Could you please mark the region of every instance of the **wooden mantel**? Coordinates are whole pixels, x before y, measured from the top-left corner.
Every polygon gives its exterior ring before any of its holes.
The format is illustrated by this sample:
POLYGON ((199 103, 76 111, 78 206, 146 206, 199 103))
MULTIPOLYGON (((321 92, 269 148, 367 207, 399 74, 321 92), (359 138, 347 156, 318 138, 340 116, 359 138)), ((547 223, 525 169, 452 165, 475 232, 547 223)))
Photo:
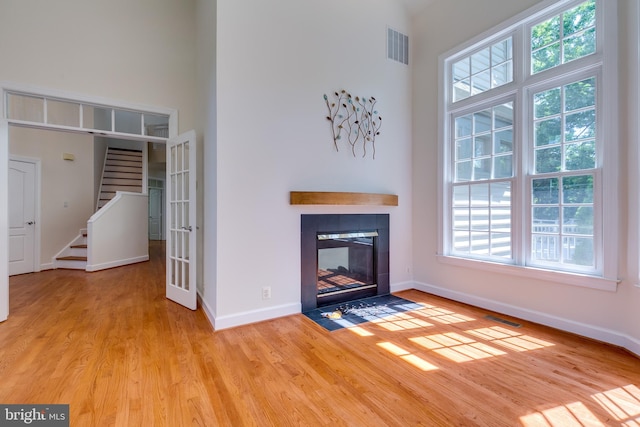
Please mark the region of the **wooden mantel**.
POLYGON ((290 205, 359 205, 382 206, 398 206, 398 196, 390 194, 366 193, 342 192, 314 192, 290 191, 290 205))

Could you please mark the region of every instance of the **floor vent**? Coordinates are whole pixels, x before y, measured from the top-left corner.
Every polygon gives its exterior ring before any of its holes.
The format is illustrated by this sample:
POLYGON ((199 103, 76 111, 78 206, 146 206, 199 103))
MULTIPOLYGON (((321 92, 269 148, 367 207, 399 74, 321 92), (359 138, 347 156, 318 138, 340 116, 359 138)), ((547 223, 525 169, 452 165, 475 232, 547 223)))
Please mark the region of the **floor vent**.
POLYGON ((522 326, 521 324, 503 319, 495 316, 490 315, 486 315, 488 316, 485 316, 485 319, 491 320, 508 325, 514 327, 518 328, 522 326))
POLYGON ((387 28, 387 55, 389 59, 408 65, 409 61, 409 45, 408 36, 390 28, 387 28))

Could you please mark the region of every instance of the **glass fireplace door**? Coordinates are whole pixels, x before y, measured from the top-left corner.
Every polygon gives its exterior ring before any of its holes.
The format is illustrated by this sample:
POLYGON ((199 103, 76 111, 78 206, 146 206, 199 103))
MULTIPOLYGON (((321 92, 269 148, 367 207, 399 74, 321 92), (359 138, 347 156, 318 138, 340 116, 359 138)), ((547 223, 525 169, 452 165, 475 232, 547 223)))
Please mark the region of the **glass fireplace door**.
POLYGON ((352 299, 355 292, 358 298, 376 294, 375 271, 375 242, 378 235, 377 231, 367 231, 365 232, 339 233, 318 233, 317 240, 317 258, 318 262, 317 281, 317 301, 319 306, 352 299))

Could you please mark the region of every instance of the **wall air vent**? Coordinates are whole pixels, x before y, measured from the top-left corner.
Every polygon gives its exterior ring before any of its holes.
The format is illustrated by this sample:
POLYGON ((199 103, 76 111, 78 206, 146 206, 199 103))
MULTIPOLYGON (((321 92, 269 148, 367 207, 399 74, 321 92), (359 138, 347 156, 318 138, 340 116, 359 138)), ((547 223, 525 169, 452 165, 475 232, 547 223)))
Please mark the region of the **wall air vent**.
POLYGON ((387 28, 387 58, 408 65, 409 61, 409 43, 408 36, 390 28, 387 28))

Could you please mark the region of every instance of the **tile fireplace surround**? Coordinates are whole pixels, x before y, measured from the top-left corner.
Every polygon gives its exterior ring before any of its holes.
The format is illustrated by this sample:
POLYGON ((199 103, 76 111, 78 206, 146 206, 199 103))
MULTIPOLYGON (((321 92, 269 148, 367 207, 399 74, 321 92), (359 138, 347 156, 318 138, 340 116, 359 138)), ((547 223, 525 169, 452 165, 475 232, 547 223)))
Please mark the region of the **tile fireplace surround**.
MULTIPOLYGON (((374 245, 374 278, 376 286, 374 295, 384 295, 389 294, 389 214, 301 214, 301 301, 303 313, 318 307, 317 296, 318 256, 317 237, 319 233, 362 232, 367 231, 377 231, 378 236, 374 245)), ((354 299, 360 298, 354 292, 354 299)))

